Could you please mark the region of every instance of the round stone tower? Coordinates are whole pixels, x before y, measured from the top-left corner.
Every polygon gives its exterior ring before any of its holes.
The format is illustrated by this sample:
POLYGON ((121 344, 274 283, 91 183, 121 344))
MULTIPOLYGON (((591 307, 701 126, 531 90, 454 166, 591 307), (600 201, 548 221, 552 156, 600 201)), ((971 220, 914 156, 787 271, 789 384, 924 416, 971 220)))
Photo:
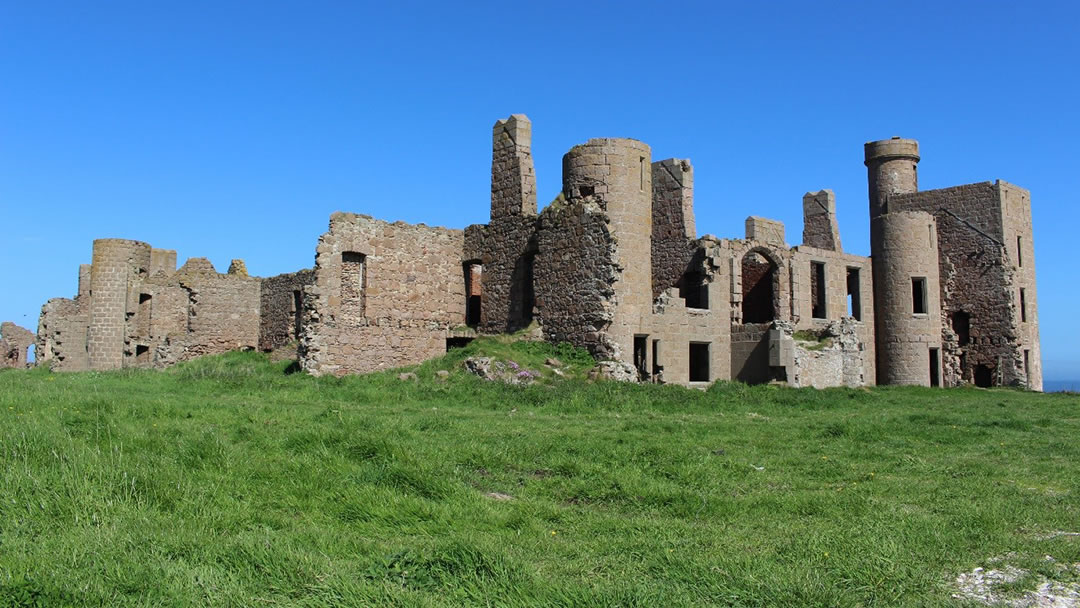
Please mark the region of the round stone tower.
POLYGON ((889 194, 918 192, 917 165, 920 159, 918 141, 893 137, 892 139, 869 142, 864 145, 865 163, 868 169, 870 212, 871 219, 888 212, 886 201, 889 194))
POLYGON ((618 306, 610 329, 612 337, 626 356, 633 352, 633 334, 641 331, 652 310, 651 261, 652 207, 652 190, 651 149, 647 144, 633 139, 615 138, 599 138, 573 148, 563 157, 563 190, 566 198, 573 200, 591 197, 606 213, 608 220, 607 228, 614 239, 615 263, 622 269, 614 286, 618 306))
POLYGON ((149 244, 125 239, 99 239, 94 241, 90 279, 90 316, 87 340, 87 347, 89 366, 92 370, 118 369, 123 367, 123 356, 128 293, 132 280, 139 276, 145 276, 150 267, 152 249, 149 244))
POLYGON ((936 221, 932 215, 918 210, 883 214, 871 219, 871 240, 878 245, 872 259, 878 384, 911 384, 929 386, 940 383, 941 316, 936 221))

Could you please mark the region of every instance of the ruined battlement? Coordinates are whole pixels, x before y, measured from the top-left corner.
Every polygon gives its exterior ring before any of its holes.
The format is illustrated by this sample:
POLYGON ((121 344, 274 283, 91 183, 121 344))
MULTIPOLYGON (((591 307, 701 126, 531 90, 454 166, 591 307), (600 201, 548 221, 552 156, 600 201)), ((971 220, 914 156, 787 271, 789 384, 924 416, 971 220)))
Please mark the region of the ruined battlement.
POLYGON ((538 338, 580 346, 639 380, 699 386, 720 379, 812 386, 888 384, 1041 386, 1030 192, 1001 180, 919 192, 916 168, 921 159, 918 141, 896 137, 864 144, 871 236, 871 257, 843 252, 833 191, 824 188, 802 194, 802 244, 787 244, 784 223, 754 215, 747 217, 742 238, 698 237, 694 211, 694 167, 688 158, 653 161, 649 145, 630 138, 596 138, 571 148, 562 158, 562 193, 538 214, 530 119, 520 113, 496 121, 492 129, 490 221, 461 230, 379 220, 363 214, 335 212, 316 246, 314 268, 267 278, 250 277, 242 259, 220 274, 206 258, 191 258, 177 270, 175 252, 120 238, 94 241, 92 264, 80 266, 78 296, 46 302, 37 333, 39 360, 59 369, 112 369, 135 366, 159 367, 196 356, 237 348, 277 349, 295 343, 300 364, 308 373, 343 375, 418 363, 477 336, 529 329, 538 338))

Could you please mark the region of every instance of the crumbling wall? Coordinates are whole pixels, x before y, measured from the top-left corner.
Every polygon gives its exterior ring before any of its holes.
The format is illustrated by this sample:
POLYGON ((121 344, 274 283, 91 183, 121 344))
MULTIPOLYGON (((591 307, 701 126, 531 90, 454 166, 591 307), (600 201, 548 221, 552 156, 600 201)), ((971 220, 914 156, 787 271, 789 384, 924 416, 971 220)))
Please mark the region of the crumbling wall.
POLYGON ((694 241, 696 234, 695 220, 693 212, 693 169, 689 160, 668 159, 652 163, 652 226, 651 241, 652 297, 657 299, 665 289, 678 285, 691 261, 696 248, 694 241))
POLYGON ((303 293, 305 287, 314 284, 315 276, 315 269, 306 269, 297 272, 284 274, 262 279, 261 283, 259 348, 264 351, 271 351, 285 346, 294 341, 298 340, 301 328, 301 321, 303 293))
POLYGON ((27 356, 29 347, 35 345, 36 336, 31 332, 11 322, 2 322, 0 326, 0 367, 21 369, 26 368, 29 364, 27 356))
POLYGON ((420 362, 445 352, 448 330, 463 324, 465 308, 465 288, 461 257, 464 246, 463 231, 397 222, 391 224, 365 216, 338 212, 331 216, 329 231, 321 236, 317 248, 314 284, 305 288, 303 323, 298 356, 304 369, 316 375, 360 373, 420 362), (347 298, 353 289, 359 292, 347 298))
POLYGON ((871 258, 801 245, 791 251, 791 282, 793 318, 796 330, 820 331, 836 321, 851 319, 853 332, 857 333, 868 384, 875 384, 876 373, 875 314, 873 299, 873 275, 871 258), (816 319, 813 314, 814 293, 817 287, 813 264, 821 264, 825 278, 824 291, 825 297, 824 316, 816 319), (851 287, 858 299, 853 302, 849 311, 848 294, 851 287), (858 282, 854 285, 848 285, 851 279, 858 282), (858 319, 851 317, 857 313, 858 319))
POLYGON ((543 316, 543 336, 550 342, 567 342, 589 350, 595 357, 603 359, 614 357, 616 347, 607 332, 614 315, 614 285, 619 271, 614 262, 614 244, 608 228, 606 215, 595 200, 590 196, 552 203, 540 215, 539 250, 535 265, 536 297, 543 316))
POLYGON ((644 366, 648 375, 645 379, 667 383, 691 384, 691 345, 707 345, 706 382, 729 379, 731 347, 728 298, 730 281, 729 251, 722 247, 722 242, 712 237, 705 237, 691 242, 695 249, 689 269, 703 280, 707 296, 697 303, 699 307, 688 307, 686 299, 679 297, 679 287, 669 287, 655 301, 652 315, 649 321, 644 366))
MULTIPOLYGON (((1026 384, 1020 335, 1018 287, 1006 248, 1000 183, 985 182, 948 188, 892 196, 887 200, 891 209, 917 210, 932 214, 936 221, 935 239, 938 246, 944 380, 949 385, 976 382, 980 367, 989 373, 991 384, 1026 384), (957 331, 966 314, 967 331, 957 331), (966 334, 968 342, 961 344, 961 333, 966 334)), ((1036 307, 1033 299, 1026 307, 1034 319, 1036 307)), ((1038 343, 1029 336, 1027 344, 1038 343)), ((1033 279, 1030 291, 1034 299, 1033 279)))
MULTIPOLYGON (((219 274, 207 258, 191 258, 172 278, 187 295, 187 309, 186 332, 171 337, 157 348, 153 364, 159 366, 210 354, 217 354, 237 349, 255 349, 259 342, 260 317, 259 310, 261 291, 259 279, 247 276, 246 273, 219 274)), ((138 352, 129 352, 129 356, 136 356, 138 352)))
POLYGON ((803 244, 820 249, 838 252, 842 250, 836 214, 836 202, 834 193, 830 190, 826 189, 816 192, 808 192, 803 197, 803 214, 804 218, 803 237, 803 244))
POLYGON ((866 357, 864 347, 865 343, 862 328, 851 317, 828 322, 817 329, 792 332, 793 326, 787 325, 784 329, 785 333, 793 338, 793 356, 788 375, 789 386, 823 388, 841 386, 854 387, 874 384, 873 360, 866 357))
POLYGON ((37 346, 35 350, 37 364, 44 365, 55 371, 84 371, 89 369, 89 362, 86 338, 88 333, 89 319, 88 311, 81 305, 87 296, 80 296, 74 300, 65 298, 52 298, 43 305, 39 319, 37 346))

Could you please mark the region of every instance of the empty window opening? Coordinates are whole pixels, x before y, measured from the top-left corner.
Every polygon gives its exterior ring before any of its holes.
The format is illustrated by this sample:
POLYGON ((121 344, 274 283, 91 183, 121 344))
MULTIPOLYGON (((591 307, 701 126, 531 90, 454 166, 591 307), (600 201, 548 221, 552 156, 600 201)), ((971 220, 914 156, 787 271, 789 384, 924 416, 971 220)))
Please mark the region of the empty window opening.
POLYGON ((511 305, 511 329, 520 329, 530 324, 533 320, 535 303, 534 280, 534 270, 535 252, 529 252, 519 257, 515 266, 513 278, 511 305))
POLYGON ((992 387, 993 383, 993 372, 991 368, 984 364, 979 364, 975 366, 974 375, 974 381, 976 386, 984 388, 992 387))
POLYGON ((140 293, 138 303, 138 334, 144 336, 150 334, 151 326, 151 308, 152 296, 147 293, 140 293))
POLYGON ((1019 291, 1020 316, 1022 322, 1027 322, 1026 303, 1026 292, 1024 288, 1020 288, 1019 291))
POLYGON ((36 345, 31 344, 27 349, 26 360, 29 363, 36 363, 36 345))
POLYGON ((848 316, 858 321, 861 321, 861 300, 860 277, 858 268, 848 268, 846 281, 847 285, 847 294, 848 316))
POLYGON ((645 157, 640 157, 639 162, 639 178, 640 182, 639 189, 643 193, 645 189, 645 157))
POLYGON ((935 245, 935 238, 934 229, 933 225, 928 225, 928 240, 930 248, 933 249, 935 245))
POLYGON ((926 289, 926 279, 922 277, 912 277, 912 306, 913 314, 927 314, 926 289))
POLYGON ((293 300, 293 338, 299 338, 302 326, 302 293, 299 289, 292 292, 293 300))
POLYGON ((706 310, 709 308, 708 293, 708 284, 705 277, 701 272, 691 271, 684 274, 679 284, 679 296, 684 299, 684 303, 687 308, 700 309, 706 310))
POLYGON ((826 307, 826 289, 825 264, 820 262, 811 262, 811 281, 812 317, 816 319, 823 319, 827 318, 826 307))
POLYGON ((367 284, 366 275, 366 257, 363 253, 351 252, 343 252, 342 256, 341 279, 341 304, 343 308, 360 316, 364 316, 365 308, 365 288, 367 284))
POLYGON ((959 346, 967 346, 970 342, 970 314, 962 310, 953 312, 951 316, 952 320, 953 331, 956 333, 959 346))
POLYGON ((1026 386, 1031 389, 1032 384, 1030 362, 1030 351, 1027 349, 1023 349, 1023 363, 1025 376, 1026 386))
POLYGON ((710 378, 709 360, 710 358, 710 343, 691 342, 689 345, 689 382, 708 382, 710 378))
POLYGON ((448 352, 452 349, 465 347, 474 339, 470 337, 448 337, 446 340, 446 351, 448 352))
POLYGON ((476 261, 464 263, 466 301, 465 312, 465 325, 472 327, 477 327, 480 323, 481 319, 482 293, 482 264, 476 261))
POLYGON ((931 387, 938 387, 941 385, 940 380, 940 352, 938 348, 929 348, 929 379, 931 387))
POLYGON ((590 185, 590 186, 583 185, 579 187, 579 193, 581 197, 593 196, 595 192, 595 187, 590 185))
POLYGON ((1017 235, 1017 267, 1023 267, 1022 252, 1022 237, 1017 235))
POLYGON ((774 320, 777 316, 777 303, 775 282, 777 277, 776 266, 768 257, 756 252, 750 252, 742 259, 741 268, 743 298, 742 303, 742 323, 765 323, 774 320))
POLYGON ((634 366, 637 371, 640 380, 647 380, 649 376, 648 359, 647 361, 648 335, 635 335, 633 340, 634 360, 634 366))
POLYGON ((141 365, 145 365, 150 363, 150 351, 149 346, 145 345, 136 345, 136 362, 141 365))
POLYGON ((662 379, 663 367, 660 363, 660 340, 654 339, 652 342, 652 381, 658 383, 662 383, 662 379))

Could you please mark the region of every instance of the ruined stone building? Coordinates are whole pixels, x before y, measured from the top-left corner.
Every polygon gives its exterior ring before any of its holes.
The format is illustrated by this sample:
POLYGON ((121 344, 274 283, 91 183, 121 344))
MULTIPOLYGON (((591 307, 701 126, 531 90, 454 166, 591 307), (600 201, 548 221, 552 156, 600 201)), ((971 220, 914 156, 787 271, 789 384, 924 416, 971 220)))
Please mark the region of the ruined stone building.
POLYGON ((35 337, 33 333, 28 330, 18 326, 11 322, 2 322, 0 326, 0 368, 24 368, 28 366, 28 350, 34 345, 35 337))
POLYGON ((361 373, 420 362, 479 335, 529 330, 552 342, 571 342, 643 381, 698 385, 726 379, 757 383, 777 380, 795 386, 896 384, 951 385, 1019 385, 1042 390, 1029 192, 1001 181, 918 192, 916 141, 896 138, 865 144, 871 223, 871 257, 842 251, 833 192, 824 189, 804 195, 802 244, 789 248, 783 223, 755 216, 747 217, 744 238, 697 237, 693 205, 693 168, 687 159, 652 160, 649 145, 631 139, 594 139, 571 149, 563 158, 563 189, 558 198, 538 213, 529 119, 517 114, 494 124, 490 221, 461 230, 386 222, 363 215, 336 212, 317 244, 314 269, 260 280, 235 269, 218 275, 206 260, 193 259, 176 272, 174 254, 131 241, 95 241, 94 262, 80 273, 80 295, 73 300, 49 300, 42 312, 38 351, 58 369, 102 369, 133 365, 161 365, 231 348, 277 348, 297 337, 300 366, 313 375, 361 373))
POLYGON ((93 242, 92 263, 79 267, 78 295, 74 299, 54 298, 44 304, 39 322, 36 353, 38 361, 60 371, 104 370, 132 367, 162 367, 199 356, 237 349, 272 349, 297 339, 300 295, 304 285, 311 282, 311 270, 264 279, 248 276, 243 260, 233 260, 226 274, 219 274, 207 258, 191 258, 179 270, 174 250, 156 249, 143 242, 119 239, 100 239, 93 242))

